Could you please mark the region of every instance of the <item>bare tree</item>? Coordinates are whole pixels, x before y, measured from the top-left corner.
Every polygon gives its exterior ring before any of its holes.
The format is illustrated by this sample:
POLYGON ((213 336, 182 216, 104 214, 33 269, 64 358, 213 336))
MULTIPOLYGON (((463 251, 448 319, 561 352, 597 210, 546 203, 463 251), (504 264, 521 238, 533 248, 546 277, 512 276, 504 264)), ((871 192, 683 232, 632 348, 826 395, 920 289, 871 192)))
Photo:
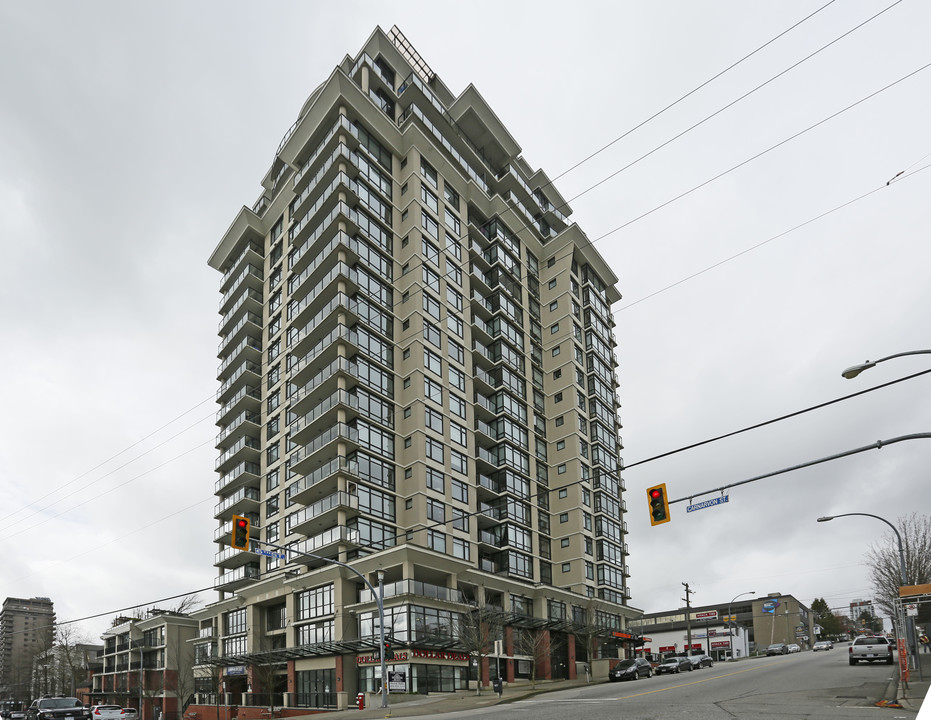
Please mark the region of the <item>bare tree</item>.
MULTIPOLYGON (((889 617, 896 617, 895 602, 899 596, 900 576, 900 559, 897 540, 893 533, 887 532, 879 543, 872 545, 866 556, 866 563, 870 569, 870 575, 875 594, 874 599, 877 606, 889 617)), ((902 538, 908 584, 913 585, 931 583, 931 516, 914 513, 897 519, 897 528, 902 538)))
POLYGON ((55 633, 56 654, 62 677, 62 689, 74 696, 78 680, 83 678, 87 671, 85 653, 85 646, 89 644, 89 638, 78 630, 73 624, 57 624, 55 633))
MULTIPOLYGON (((582 616, 576 619, 576 625, 575 634, 584 642, 588 663, 591 669, 596 654, 597 639, 608 634, 609 630, 605 625, 605 617, 606 607, 603 602, 596 598, 590 598, 584 607, 582 616)), ((587 678, 591 681, 591 672, 587 678)))
POLYGON ((515 628, 513 638, 516 651, 521 655, 525 655, 531 657, 530 672, 530 677, 532 688, 536 687, 537 668, 550 654, 550 637, 546 631, 536 628, 515 628))
POLYGON ((501 608, 493 605, 482 604, 474 606, 459 615, 459 641, 462 646, 476 661, 478 670, 476 689, 476 695, 480 695, 482 687, 482 669, 485 661, 493 647, 494 641, 500 638, 504 625, 504 614, 501 608))
POLYGON ((187 595, 180 599, 176 606, 169 608, 170 612, 182 614, 188 614, 197 609, 202 605, 202 601, 199 595, 195 594, 187 595))

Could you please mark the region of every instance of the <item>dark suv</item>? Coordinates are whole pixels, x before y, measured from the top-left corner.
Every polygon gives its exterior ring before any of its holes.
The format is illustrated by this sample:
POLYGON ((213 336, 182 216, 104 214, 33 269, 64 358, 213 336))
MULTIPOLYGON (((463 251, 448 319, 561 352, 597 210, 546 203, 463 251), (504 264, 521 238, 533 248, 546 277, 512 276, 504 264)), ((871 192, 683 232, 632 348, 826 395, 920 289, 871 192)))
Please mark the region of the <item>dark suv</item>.
POLYGON ((90 710, 84 707, 83 703, 75 697, 44 697, 33 701, 26 713, 26 720, 92 720, 90 710))

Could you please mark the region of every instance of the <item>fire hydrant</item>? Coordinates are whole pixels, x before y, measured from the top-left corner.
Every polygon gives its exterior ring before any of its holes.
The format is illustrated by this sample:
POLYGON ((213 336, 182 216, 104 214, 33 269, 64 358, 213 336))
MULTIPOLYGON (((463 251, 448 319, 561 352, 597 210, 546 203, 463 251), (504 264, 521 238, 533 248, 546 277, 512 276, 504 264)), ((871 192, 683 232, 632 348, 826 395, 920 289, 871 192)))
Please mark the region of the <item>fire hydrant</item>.
POLYGON ((364 693, 361 692, 357 694, 357 706, 359 710, 363 710, 364 706, 365 698, 364 693))

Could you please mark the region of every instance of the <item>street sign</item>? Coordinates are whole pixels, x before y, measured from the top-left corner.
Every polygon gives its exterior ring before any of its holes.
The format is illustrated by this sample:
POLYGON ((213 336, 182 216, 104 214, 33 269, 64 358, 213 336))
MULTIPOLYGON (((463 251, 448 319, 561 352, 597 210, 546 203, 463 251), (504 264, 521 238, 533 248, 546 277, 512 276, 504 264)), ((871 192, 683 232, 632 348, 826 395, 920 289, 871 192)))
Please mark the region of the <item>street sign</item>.
POLYGON ((721 504, 729 502, 729 496, 723 496, 721 497, 715 498, 698 503, 689 505, 685 511, 690 512, 721 504))
POLYGON ((257 549, 253 551, 261 555, 281 559, 286 559, 286 555, 283 553, 278 553, 262 549, 257 549))
POLYGON ((912 617, 917 617, 918 613, 918 603, 910 603, 905 605, 906 615, 912 617))
POLYGON ((708 611, 698 612, 694 613, 693 617, 697 620, 716 620, 718 616, 718 610, 708 611))

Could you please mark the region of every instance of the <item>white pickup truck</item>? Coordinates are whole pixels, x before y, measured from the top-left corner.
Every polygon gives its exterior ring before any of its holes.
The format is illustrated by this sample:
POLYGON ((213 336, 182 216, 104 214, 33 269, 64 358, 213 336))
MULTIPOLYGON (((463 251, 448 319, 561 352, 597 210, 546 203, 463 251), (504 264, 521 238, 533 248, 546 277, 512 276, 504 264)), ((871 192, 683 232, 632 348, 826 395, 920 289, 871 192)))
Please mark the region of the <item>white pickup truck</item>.
POLYGON ((848 649, 850 665, 855 665, 862 660, 872 663, 876 661, 882 661, 892 665, 894 658, 894 646, 885 636, 862 636, 854 639, 848 649))

